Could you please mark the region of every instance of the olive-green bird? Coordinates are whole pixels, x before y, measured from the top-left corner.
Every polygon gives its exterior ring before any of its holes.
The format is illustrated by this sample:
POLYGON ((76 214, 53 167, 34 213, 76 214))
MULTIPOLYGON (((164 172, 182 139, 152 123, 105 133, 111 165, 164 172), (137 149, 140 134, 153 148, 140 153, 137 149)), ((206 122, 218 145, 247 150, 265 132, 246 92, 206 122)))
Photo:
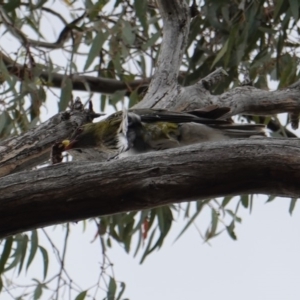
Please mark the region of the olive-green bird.
POLYGON ((71 138, 62 142, 63 150, 86 148, 97 148, 113 157, 118 155, 130 149, 135 153, 139 153, 154 150, 159 150, 183 146, 206 141, 221 140, 232 138, 246 138, 252 136, 265 136, 265 126, 258 124, 235 124, 230 120, 226 120, 221 118, 231 109, 227 108, 220 108, 216 106, 210 106, 203 110, 198 110, 182 113, 156 109, 137 109, 120 111, 113 114, 98 123, 90 123, 78 128, 71 138))

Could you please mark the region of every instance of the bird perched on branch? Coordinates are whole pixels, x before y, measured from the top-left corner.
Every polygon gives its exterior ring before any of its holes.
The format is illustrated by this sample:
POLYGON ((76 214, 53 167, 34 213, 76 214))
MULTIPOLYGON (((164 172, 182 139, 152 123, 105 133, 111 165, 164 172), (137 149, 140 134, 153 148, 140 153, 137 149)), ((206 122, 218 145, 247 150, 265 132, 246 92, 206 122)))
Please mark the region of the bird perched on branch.
POLYGON ((231 120, 221 119, 231 109, 224 107, 210 106, 204 109, 181 113, 164 110, 154 109, 137 109, 120 111, 97 123, 88 123, 78 128, 69 140, 65 140, 58 146, 63 152, 71 149, 92 148, 97 148, 113 157, 131 149, 136 153, 139 153, 154 150, 162 150, 207 141, 222 140, 230 138, 247 138, 251 136, 265 136, 265 126, 258 124, 234 124, 231 120))

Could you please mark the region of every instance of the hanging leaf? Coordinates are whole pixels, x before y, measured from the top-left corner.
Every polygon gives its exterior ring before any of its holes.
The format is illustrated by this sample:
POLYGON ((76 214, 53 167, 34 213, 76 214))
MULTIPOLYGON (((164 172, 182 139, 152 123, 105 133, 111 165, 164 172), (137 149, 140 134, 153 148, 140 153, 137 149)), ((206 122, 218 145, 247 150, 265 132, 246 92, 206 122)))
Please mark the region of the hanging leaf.
POLYGON ((134 43, 135 39, 135 34, 133 33, 133 29, 130 24, 129 22, 125 21, 123 23, 123 27, 122 34, 124 42, 130 46, 134 43))
POLYGON ((99 30, 94 39, 88 55, 87 58, 84 68, 84 70, 87 70, 93 62, 96 57, 98 57, 105 41, 106 41, 109 34, 107 31, 103 32, 100 30, 99 30))
POLYGON ((7 260, 9 258, 12 247, 13 239, 13 237, 10 237, 6 238, 3 250, 1 254, 0 261, 0 274, 2 274, 7 260))
POLYGON ((234 231, 235 225, 233 220, 229 226, 226 226, 227 231, 229 235, 233 240, 237 240, 237 239, 236 235, 234 231))
POLYGON ((124 284, 126 283, 122 282, 120 283, 121 289, 121 290, 118 295, 116 299, 117 300, 121 300, 121 298, 125 290, 126 285, 124 284))
POLYGON ((229 39, 227 39, 227 40, 224 44, 220 51, 218 53, 213 62, 211 66, 211 69, 213 69, 213 68, 221 59, 225 54, 227 52, 229 43, 229 39))
POLYGON ((19 267, 18 273, 20 274, 20 273, 22 269, 26 254, 28 242, 28 236, 29 235, 25 234, 22 236, 21 251, 21 255, 19 267))
POLYGON ((88 291, 84 291, 80 292, 76 297, 75 300, 84 300, 86 296, 87 292, 88 291))
POLYGON ((34 258, 37 251, 38 245, 38 235, 37 230, 33 230, 31 233, 30 244, 31 244, 30 251, 26 266, 26 271, 27 271, 34 258))
POLYGON ((72 81, 69 77, 65 76, 63 81, 62 84, 61 94, 59 104, 59 111, 65 111, 68 106, 72 98, 72 92, 73 86, 72 81))
POLYGON ((292 14, 295 20, 298 20, 299 18, 299 9, 300 5, 299 0, 289 0, 291 14, 292 14))
POLYGON ((296 205, 296 203, 298 199, 299 198, 291 198, 290 206, 289 207, 289 212, 291 216, 293 212, 296 205))
POLYGON ((115 295, 117 287, 116 283, 114 278, 110 277, 110 278, 107 294, 107 300, 115 300, 115 295))
POLYGON ((242 204, 245 208, 248 208, 249 204, 249 195, 242 195, 240 198, 240 200, 242 204))
POLYGON ((45 280, 47 275, 49 260, 47 250, 43 247, 42 246, 38 246, 39 249, 42 255, 43 259, 44 272, 43 273, 43 279, 45 280))
POLYGON ((40 284, 38 284, 34 292, 34 300, 36 300, 40 299, 40 298, 42 295, 42 285, 40 284))
POLYGON ((148 30, 148 25, 146 11, 147 13, 147 0, 135 0, 134 2, 134 6, 136 13, 137 16, 144 30, 144 32, 147 32, 148 30))

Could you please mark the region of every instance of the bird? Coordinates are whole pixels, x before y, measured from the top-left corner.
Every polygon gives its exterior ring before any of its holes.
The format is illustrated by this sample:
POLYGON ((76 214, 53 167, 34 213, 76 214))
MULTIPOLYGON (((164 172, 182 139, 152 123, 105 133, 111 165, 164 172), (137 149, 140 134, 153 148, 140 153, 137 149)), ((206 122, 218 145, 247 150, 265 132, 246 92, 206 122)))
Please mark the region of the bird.
POLYGON ((265 136, 265 125, 259 124, 239 124, 233 123, 231 119, 225 119, 226 115, 231 109, 227 107, 219 107, 214 104, 203 109, 198 109, 186 112, 178 112, 160 109, 132 109, 119 111, 96 123, 89 123, 82 126, 78 127, 70 139, 64 140, 60 143, 59 147, 62 151, 66 151, 74 149, 97 148, 102 152, 107 154, 109 158, 117 157, 121 154, 129 150, 134 154, 152 151, 156 151, 179 147, 207 141, 216 141, 234 138, 247 138, 253 136, 265 136))

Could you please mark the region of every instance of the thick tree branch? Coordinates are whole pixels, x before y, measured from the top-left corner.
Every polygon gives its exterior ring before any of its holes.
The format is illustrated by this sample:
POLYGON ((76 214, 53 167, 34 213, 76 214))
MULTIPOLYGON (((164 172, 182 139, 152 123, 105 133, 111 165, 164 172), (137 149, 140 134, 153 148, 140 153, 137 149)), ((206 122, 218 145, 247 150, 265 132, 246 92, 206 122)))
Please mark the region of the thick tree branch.
MULTIPOLYGON (((300 108, 300 90, 296 84, 287 89, 272 92, 258 89, 247 86, 240 87, 219 96, 212 96, 204 87, 201 100, 198 97, 200 89, 198 89, 198 93, 178 101, 174 107, 167 107, 178 111, 190 110, 203 107, 208 105, 215 104, 221 107, 230 107, 231 110, 228 116, 236 115, 236 113, 245 114, 256 114, 267 115, 275 113, 291 112, 300 108)), ((0 177, 9 174, 13 171, 22 170, 29 167, 34 163, 36 165, 48 159, 51 147, 54 142, 69 137, 72 131, 85 120, 85 115, 81 116, 81 121, 71 122, 72 126, 68 125, 69 123, 62 119, 59 114, 33 130, 26 133, 17 138, 15 137, 1 143, 4 146, 8 144, 12 146, 0 149, 0 177), (38 139, 32 138, 38 136, 38 139), (23 149, 24 144, 27 146, 23 149), (6 155, 2 152, 5 150, 6 155)), ((83 154, 84 159, 87 160, 87 156, 95 160, 99 159, 99 153, 90 150, 88 156, 85 150, 83 154)), ((76 156, 80 159, 80 153, 76 156)))
POLYGON ((300 148, 298 140, 292 139, 258 139, 251 139, 204 143, 187 147, 158 152, 154 152, 103 163, 94 162, 90 163, 66 163, 28 172, 20 172, 0 179, 0 202, 0 237, 39 227, 83 219, 96 216, 149 208, 172 203, 231 195, 256 193, 300 198, 300 148))
POLYGON ((300 111, 300 81, 287 88, 274 91, 269 91, 260 89, 250 86, 243 86, 232 89, 227 92, 220 95, 212 95, 206 91, 201 90, 197 85, 190 86, 181 90, 176 99, 174 109, 177 110, 190 110, 214 104, 231 108, 231 111, 227 115, 230 116, 243 113, 257 115, 271 115, 286 112, 300 111))

